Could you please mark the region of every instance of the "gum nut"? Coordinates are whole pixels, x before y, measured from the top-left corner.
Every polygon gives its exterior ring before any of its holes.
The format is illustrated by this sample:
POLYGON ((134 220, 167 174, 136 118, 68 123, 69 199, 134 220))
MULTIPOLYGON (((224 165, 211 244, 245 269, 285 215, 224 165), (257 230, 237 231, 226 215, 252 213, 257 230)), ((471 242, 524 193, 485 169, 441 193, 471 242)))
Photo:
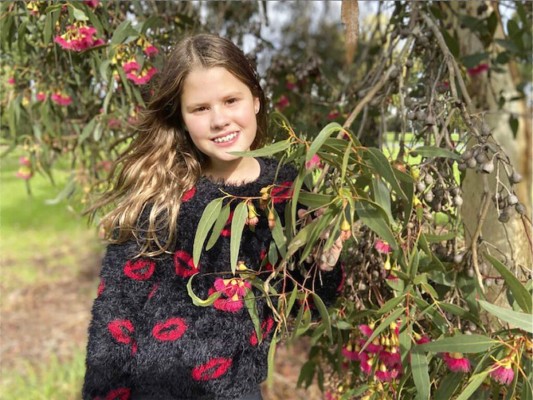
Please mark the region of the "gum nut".
POLYGON ((520 215, 524 215, 526 213, 526 209, 524 205, 521 203, 517 203, 515 206, 515 208, 516 212, 520 215))
POLYGON ((358 290, 363 291, 365 291, 367 289, 367 285, 365 283, 361 282, 360 282, 358 286, 358 290))
POLYGON ((474 277, 475 273, 473 268, 469 268, 467 271, 467 276, 471 278, 474 277))
POLYGON ((461 156, 461 158, 465 161, 471 158, 472 158, 473 154, 471 150, 466 150, 461 156))
POLYGON ((417 111, 416 115, 417 119, 422 121, 426 119, 426 115, 425 111, 421 110, 420 110, 418 111, 417 111))
POLYGON ((418 182, 416 186, 416 187, 419 192, 423 192, 426 188, 426 184, 423 182, 418 182))
POLYGON ((505 210, 501 212, 498 218, 499 221, 503 223, 505 223, 509 221, 510 217, 509 213, 505 210))
POLYGON ((488 136, 490 133, 490 128, 485 124, 483 124, 481 128, 481 135, 486 136, 488 136))
POLYGON ((452 192, 453 195, 460 195, 461 193, 461 189, 458 187, 454 187, 451 192, 452 192))
POLYGON ((427 185, 429 185, 433 184, 434 180, 433 178, 430 174, 426 174, 428 175, 425 175, 424 180, 427 185))
POLYGON ((454 261, 454 263, 459 264, 463 261, 464 257, 465 256, 461 253, 456 253, 458 254, 455 254, 453 259, 454 261))
POLYGON ((488 158, 486 153, 482 151, 480 151, 476 156, 476 161, 480 164, 484 163, 488 161, 488 158))
POLYGON ((409 111, 406 116, 407 118, 407 119, 411 120, 415 120, 416 118, 416 116, 414 112, 413 111, 409 111))
POLYGON ((463 200, 461 196, 458 195, 454 197, 453 201, 456 206, 461 206, 463 204, 463 200))
POLYGON ((487 162, 482 165, 482 171, 485 173, 492 173, 494 170, 494 163, 491 161, 487 162))
POLYGON ((432 115, 428 115, 425 121, 426 125, 435 125, 436 121, 434 116, 432 115))
POLYGON ((514 170, 509 179, 512 184, 518 183, 522 181, 522 175, 515 171, 514 170))
POLYGON ((467 167, 471 168, 475 168, 477 166, 477 162, 476 162, 475 158, 471 158, 466 161, 467 167))
POLYGON ((434 198, 434 195, 432 191, 430 191, 425 194, 424 198, 427 202, 431 202, 434 198))
POLYGON ((508 196, 508 200, 507 200, 509 205, 514 205, 518 203, 518 199, 516 195, 512 194, 508 196))
POLYGON ((410 68, 411 67, 413 66, 413 61, 411 59, 407 59, 405 65, 410 68))
POLYGON ((477 327, 476 324, 470 321, 469 321, 468 325, 468 329, 471 331, 475 331, 477 327))
POLYGON ((458 170, 462 172, 466 170, 467 169, 467 165, 464 163, 462 162, 458 164, 458 170))

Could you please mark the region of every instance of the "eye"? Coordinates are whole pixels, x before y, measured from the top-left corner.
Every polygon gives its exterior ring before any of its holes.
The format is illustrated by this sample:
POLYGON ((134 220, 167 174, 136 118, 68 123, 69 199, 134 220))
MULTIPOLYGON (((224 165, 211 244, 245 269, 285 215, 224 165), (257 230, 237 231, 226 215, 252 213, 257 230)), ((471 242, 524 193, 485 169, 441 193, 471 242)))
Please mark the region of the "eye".
POLYGON ((200 107, 196 107, 193 111, 193 112, 197 113, 205 111, 209 108, 205 106, 198 106, 200 107))
POLYGON ((233 104, 237 102, 238 100, 238 98, 229 98, 227 101, 228 104, 233 104))

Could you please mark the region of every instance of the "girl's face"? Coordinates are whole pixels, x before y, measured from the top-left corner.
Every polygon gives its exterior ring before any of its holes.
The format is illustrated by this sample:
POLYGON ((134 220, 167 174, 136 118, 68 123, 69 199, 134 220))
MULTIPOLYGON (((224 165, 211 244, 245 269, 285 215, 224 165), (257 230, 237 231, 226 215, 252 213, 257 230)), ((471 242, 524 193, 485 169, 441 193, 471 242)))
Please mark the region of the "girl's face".
POLYGON ((256 136, 257 126, 256 114, 259 110, 260 102, 258 98, 253 96, 248 86, 241 81, 223 67, 215 67, 211 68, 194 68, 185 79, 181 96, 181 111, 184 123, 194 144, 209 160, 208 170, 228 169, 230 165, 238 163, 241 157, 229 154, 230 151, 248 151, 256 136))

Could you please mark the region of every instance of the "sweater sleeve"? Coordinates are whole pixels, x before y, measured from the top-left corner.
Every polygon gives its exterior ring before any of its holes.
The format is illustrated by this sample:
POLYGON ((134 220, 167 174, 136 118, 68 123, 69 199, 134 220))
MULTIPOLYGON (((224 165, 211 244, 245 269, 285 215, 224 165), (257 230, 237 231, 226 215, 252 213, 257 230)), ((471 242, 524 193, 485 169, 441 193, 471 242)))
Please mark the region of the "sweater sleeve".
POLYGON ((134 240, 121 244, 114 244, 108 245, 100 274, 100 284, 98 288, 98 295, 94 302, 92 310, 92 319, 89 326, 89 332, 86 360, 86 372, 82 391, 83 399, 110 398, 116 395, 128 393, 131 389, 130 377, 134 361, 134 356, 137 350, 136 331, 139 315, 154 285, 154 275, 156 262, 152 259, 135 258, 138 248, 134 240))

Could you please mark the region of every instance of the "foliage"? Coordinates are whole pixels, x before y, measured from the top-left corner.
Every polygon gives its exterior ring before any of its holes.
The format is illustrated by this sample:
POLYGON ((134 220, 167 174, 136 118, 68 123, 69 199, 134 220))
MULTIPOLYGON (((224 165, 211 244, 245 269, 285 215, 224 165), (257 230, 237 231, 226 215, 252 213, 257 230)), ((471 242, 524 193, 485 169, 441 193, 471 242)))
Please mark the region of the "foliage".
MULTIPOLYGON (((303 386, 316 379, 330 399, 447 399, 455 397, 531 398, 532 370, 531 281, 524 266, 512 264, 512 259, 480 240, 465 249, 460 213, 463 202, 461 182, 465 169, 477 172, 480 180, 504 170, 508 181, 497 179, 490 190, 502 224, 514 217, 531 224, 513 189, 521 178, 495 139, 482 114, 473 111, 469 90, 480 74, 496 74, 516 61, 531 67, 531 6, 514 1, 515 13, 506 24, 507 38, 497 38, 495 33, 502 22, 495 10, 482 3, 474 16, 443 2, 409 2, 379 3, 375 26, 361 33, 354 62, 345 66, 341 32, 324 21, 317 33, 308 30, 308 11, 298 14, 302 23, 287 25, 279 52, 260 33, 267 2, 208 2, 206 8, 191 2, 89 2, 17 2, 1 4, 3 30, 1 40, 4 75, 2 141, 11 148, 23 145, 30 163, 20 173, 30 181, 34 170, 53 176, 54 162, 70 153, 74 174, 63 195, 88 193, 104 178, 108 163, 130 138, 132 119, 150 93, 151 68, 160 68, 161 54, 184 33, 214 27, 242 44, 245 35, 253 35, 257 45, 252 54, 259 60, 262 52, 274 52, 264 81, 275 110, 271 128, 277 142, 253 154, 273 155, 300 168, 293 186, 293 197, 283 216, 277 215, 272 205, 272 187, 257 195, 265 203, 262 210, 251 210, 251 198, 230 198, 238 206, 232 221, 232 233, 242 232, 254 218, 268 218, 274 236, 267 259, 277 268, 264 280, 238 263, 238 236, 232 240, 232 271, 269 298, 278 324, 274 344, 281 338, 292 340, 304 334, 311 336, 313 345, 299 381, 303 386), (329 248, 339 235, 349 236, 343 256, 346 280, 342 296, 329 310, 312 290, 297 283, 291 292, 276 292, 273 283, 280 278, 292 279, 289 270, 302 267, 301 261, 318 248, 329 248), (461 39, 448 25, 455 19, 480 38, 486 51, 466 56, 460 54, 461 39), (503 281, 508 305, 496 304, 485 297, 486 286, 503 281), (297 217, 298 205, 324 212, 310 224, 297 217), (62 48, 62 40, 84 37, 83 51, 62 48)), ((213 246, 230 210, 218 199, 207 208, 196 236, 194 258, 198 259, 202 245, 213 246)), ((245 299, 260 340, 262 331, 250 297, 245 299)), ((208 307, 216 298, 198 299, 190 289, 195 304, 208 307)), ((508 121, 515 134, 521 125, 512 115, 508 121)), ((523 94, 527 79, 516 88, 523 94)), ((302 7, 301 1, 286 6, 302 7)), ((508 101, 502 94, 501 107, 508 101)), ((479 208, 489 207, 488 199, 479 208)))

